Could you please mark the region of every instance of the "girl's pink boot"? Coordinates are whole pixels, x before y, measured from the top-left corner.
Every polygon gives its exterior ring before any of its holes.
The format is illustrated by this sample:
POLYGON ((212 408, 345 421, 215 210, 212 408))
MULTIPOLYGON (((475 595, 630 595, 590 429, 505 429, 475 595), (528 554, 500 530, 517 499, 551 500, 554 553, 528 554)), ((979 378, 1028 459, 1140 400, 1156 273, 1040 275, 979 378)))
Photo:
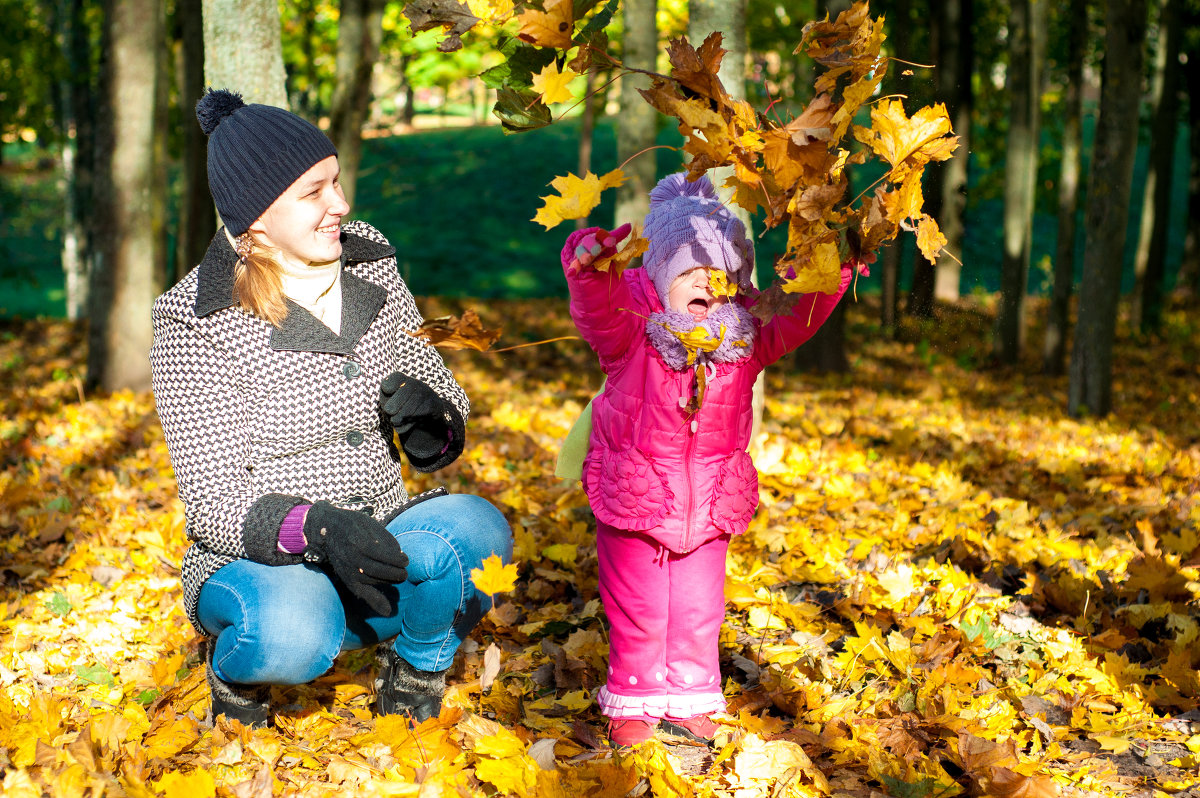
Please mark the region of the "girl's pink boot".
POLYGON ((674 718, 665 718, 660 721, 660 726, 666 733, 704 743, 712 743, 721 727, 707 715, 699 715, 684 719, 674 718))
POLYGON ((642 719, 616 718, 610 721, 608 732, 610 742, 614 748, 628 748, 646 741, 652 738, 654 734, 654 723, 648 720, 642 719))

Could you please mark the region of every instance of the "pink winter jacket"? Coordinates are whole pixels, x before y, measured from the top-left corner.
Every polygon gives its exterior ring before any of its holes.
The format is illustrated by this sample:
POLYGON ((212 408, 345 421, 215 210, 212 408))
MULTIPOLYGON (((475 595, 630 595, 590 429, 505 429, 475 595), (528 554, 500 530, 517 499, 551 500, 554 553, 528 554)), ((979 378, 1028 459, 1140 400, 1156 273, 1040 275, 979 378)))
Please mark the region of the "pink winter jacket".
POLYGON ((581 479, 596 519, 621 529, 643 531, 672 552, 685 553, 723 534, 743 534, 758 506, 758 474, 747 451, 752 429, 752 390, 756 377, 768 365, 805 342, 824 323, 848 287, 853 271, 844 265, 838 293, 800 295, 792 314, 759 326, 752 353, 736 363, 716 364, 699 411, 692 415, 681 407, 680 398, 690 394, 694 371, 669 369, 645 333, 646 317, 664 308, 643 268, 627 269, 619 278, 593 269, 568 269, 579 240, 597 227, 571 233, 561 254, 571 297, 569 310, 581 334, 597 354, 608 381, 592 406, 592 430, 581 479))

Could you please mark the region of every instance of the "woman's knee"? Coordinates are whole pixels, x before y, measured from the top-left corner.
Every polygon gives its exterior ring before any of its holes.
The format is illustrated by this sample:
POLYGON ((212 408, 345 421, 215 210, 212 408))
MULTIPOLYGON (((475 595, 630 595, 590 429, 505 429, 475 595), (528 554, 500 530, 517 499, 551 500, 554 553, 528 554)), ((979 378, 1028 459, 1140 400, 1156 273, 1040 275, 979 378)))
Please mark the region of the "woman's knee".
POLYGON ((506 563, 512 558, 513 540, 512 530, 501 511, 490 502, 481 497, 469 494, 457 494, 453 496, 457 505, 451 509, 457 516, 463 519, 462 530, 467 549, 475 555, 473 559, 480 561, 491 555, 499 555, 506 563))

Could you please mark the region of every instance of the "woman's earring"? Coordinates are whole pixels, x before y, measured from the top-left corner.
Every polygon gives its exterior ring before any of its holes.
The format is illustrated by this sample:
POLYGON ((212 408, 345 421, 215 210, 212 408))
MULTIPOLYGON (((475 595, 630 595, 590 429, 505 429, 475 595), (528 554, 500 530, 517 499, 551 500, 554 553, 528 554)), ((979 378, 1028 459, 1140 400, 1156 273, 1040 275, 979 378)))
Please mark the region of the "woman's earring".
POLYGON ((253 247, 253 241, 249 231, 239 236, 235 239, 235 251, 238 256, 240 261, 245 261, 248 256, 251 252, 253 247))

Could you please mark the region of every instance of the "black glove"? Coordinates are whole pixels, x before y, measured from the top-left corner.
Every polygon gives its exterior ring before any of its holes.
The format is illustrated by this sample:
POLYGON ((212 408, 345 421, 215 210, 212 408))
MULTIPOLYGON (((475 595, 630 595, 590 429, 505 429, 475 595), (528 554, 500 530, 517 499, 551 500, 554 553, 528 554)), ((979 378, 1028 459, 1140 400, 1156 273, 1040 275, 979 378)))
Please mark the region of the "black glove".
POLYGON ((333 575, 353 594, 381 615, 388 615, 392 606, 378 586, 406 582, 408 558, 394 537, 383 525, 367 514, 337 507, 323 500, 312 505, 305 518, 304 531, 307 545, 303 554, 306 561, 327 564, 333 575))
POLYGON ((457 408, 443 399, 430 387, 421 381, 398 372, 393 372, 381 382, 380 408, 389 419, 399 438, 402 447, 415 467, 422 471, 431 471, 449 464, 461 453, 463 446, 464 426, 457 408))

